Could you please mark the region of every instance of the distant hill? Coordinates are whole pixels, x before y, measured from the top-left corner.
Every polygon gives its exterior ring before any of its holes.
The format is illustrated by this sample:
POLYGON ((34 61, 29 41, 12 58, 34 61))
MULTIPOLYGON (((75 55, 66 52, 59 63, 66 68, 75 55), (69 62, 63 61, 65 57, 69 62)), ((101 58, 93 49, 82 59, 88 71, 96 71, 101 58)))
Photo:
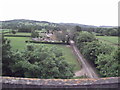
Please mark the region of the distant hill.
POLYGON ((56 23, 53 23, 45 21, 38 21, 34 20, 22 19, 13 19, 15 20, 10 20, 2 21, 2 23, 34 23, 32 24, 39 23, 43 23, 54 24, 56 23))
POLYGON ((75 26, 86 27, 91 28, 89 27, 94 28, 98 27, 99 26, 88 25, 75 23, 60 23, 58 24, 64 25, 68 25, 75 26))
MULTIPOLYGON (((26 19, 16 19, 12 20, 2 21, 2 28, 5 29, 23 29, 21 28, 28 29, 33 29, 34 30, 39 29, 40 30, 44 28, 52 28, 57 27, 57 24, 55 23, 44 21, 28 20, 26 19)), ((1 22, 0 24, 1 26, 1 22)))
POLYGON ((88 25, 75 23, 59 23, 59 25, 61 25, 69 30, 73 30, 72 31, 76 28, 74 27, 77 26, 82 27, 80 28, 84 31, 92 31, 99 26, 88 25))
MULTIPOLYGON (((89 25, 74 23, 56 23, 45 21, 38 21, 34 20, 22 19, 15 19, 13 20, 0 21, 1 22, 2 22, 2 27, 4 28, 8 28, 15 29, 21 27, 27 26, 31 26, 38 27, 35 29, 40 29, 46 27, 64 27, 70 29, 76 26, 79 26, 83 28, 98 28, 96 27, 105 28, 111 28, 115 26, 97 26, 89 25)), ((1 27, 1 23, 0 24, 1 27)))
POLYGON ((99 27, 104 28, 113 28, 114 27, 114 28, 118 26, 99 26, 99 27))
POLYGON ((25 19, 16 19, 12 20, 2 21, 2 23, 0 23, 0 26, 2 26, 2 29, 9 29, 18 30, 20 32, 31 32, 33 30, 44 30, 42 29, 49 30, 59 30, 58 25, 59 24, 45 21, 43 21, 29 20, 25 19))

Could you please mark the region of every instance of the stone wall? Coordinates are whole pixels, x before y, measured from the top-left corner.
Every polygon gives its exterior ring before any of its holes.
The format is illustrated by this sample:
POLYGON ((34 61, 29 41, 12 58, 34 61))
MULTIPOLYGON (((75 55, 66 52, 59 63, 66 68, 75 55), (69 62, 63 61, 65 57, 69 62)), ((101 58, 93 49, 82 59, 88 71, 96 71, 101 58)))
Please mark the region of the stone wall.
POLYGON ((3 88, 114 88, 114 89, 115 90, 115 87, 117 90, 119 85, 120 85, 120 80, 119 82, 120 77, 114 77, 102 78, 92 79, 94 78, 80 79, 42 79, 30 78, 26 78, 10 77, 0 77, 0 78, 2 85, 3 88))

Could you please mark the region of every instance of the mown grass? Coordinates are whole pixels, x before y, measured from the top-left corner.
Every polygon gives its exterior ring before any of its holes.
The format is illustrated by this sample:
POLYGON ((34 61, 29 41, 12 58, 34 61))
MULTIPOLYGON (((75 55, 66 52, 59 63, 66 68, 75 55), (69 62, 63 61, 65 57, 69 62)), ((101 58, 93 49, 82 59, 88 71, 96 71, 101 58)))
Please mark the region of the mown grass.
POLYGON ((114 43, 109 42, 99 39, 99 41, 100 41, 104 44, 110 45, 112 47, 116 50, 117 50, 119 46, 117 45, 112 44, 114 43))
POLYGON ((8 33, 4 34, 7 35, 20 35, 31 36, 31 33, 25 33, 17 32, 16 34, 8 33))
POLYGON ((12 47, 12 50, 16 50, 17 49, 21 51, 21 50, 25 49, 26 43, 25 42, 26 40, 30 40, 30 38, 28 37, 6 37, 8 36, 4 37, 8 39, 12 42, 10 43, 12 47))
MULTIPOLYGON (((80 66, 77 60, 77 58, 72 51, 73 50, 69 47, 71 46, 61 45, 57 45, 53 44, 55 45, 51 44, 34 44, 36 45, 40 46, 38 45, 44 45, 48 47, 52 47, 53 46, 58 48, 62 50, 60 51, 62 51, 66 61, 70 64, 74 65, 74 71, 76 71, 80 70, 80 66)), ((25 49, 26 47, 26 43, 25 42, 26 40, 30 40, 30 38, 28 37, 4 37, 7 38, 11 41, 12 50, 16 50, 17 49, 21 51, 25 49)))
POLYGON ((0 29, 0 33, 4 33, 9 32, 7 33, 11 32, 12 29, 0 29))
POLYGON ((116 36, 95 36, 98 38, 109 42, 114 44, 118 44, 118 37, 116 36))
POLYGON ((117 50, 118 48, 118 44, 117 46, 118 42, 118 37, 116 36, 96 36, 99 40, 100 41, 105 44, 107 44, 113 47, 117 50))

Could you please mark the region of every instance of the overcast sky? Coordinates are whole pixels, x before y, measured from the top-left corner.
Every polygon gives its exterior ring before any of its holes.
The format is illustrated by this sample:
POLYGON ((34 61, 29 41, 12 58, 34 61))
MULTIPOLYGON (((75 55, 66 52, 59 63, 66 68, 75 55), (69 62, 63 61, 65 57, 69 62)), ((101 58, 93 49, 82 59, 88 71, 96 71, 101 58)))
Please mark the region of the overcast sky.
POLYGON ((77 23, 89 25, 94 25, 99 26, 103 25, 112 26, 117 26, 118 24, 118 1, 120 0, 0 0, 0 20, 4 20, 21 19, 28 19, 42 21, 48 21, 57 23, 61 22, 68 23, 77 23))

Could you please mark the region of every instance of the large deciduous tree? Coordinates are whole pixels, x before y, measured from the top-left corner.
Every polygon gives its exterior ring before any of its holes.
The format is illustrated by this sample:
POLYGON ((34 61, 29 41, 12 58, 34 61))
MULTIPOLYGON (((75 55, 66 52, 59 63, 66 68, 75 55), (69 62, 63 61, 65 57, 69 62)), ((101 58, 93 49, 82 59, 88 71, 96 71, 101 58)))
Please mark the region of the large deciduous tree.
POLYGON ((4 37, 3 35, 2 40, 2 75, 6 75, 11 76, 12 72, 9 66, 11 66, 9 65, 13 62, 12 59, 12 53, 10 44, 10 40, 9 40, 5 38, 4 37))
POLYGON ((82 31, 81 27, 79 26, 75 26, 75 31, 79 32, 82 31))
POLYGON ((101 43, 97 41, 95 41, 87 43, 87 45, 85 45, 82 51, 82 52, 87 59, 92 61, 93 63, 95 61, 100 54, 110 54, 113 50, 113 48, 105 44, 101 43))
POLYGON ((118 73, 119 67, 119 62, 118 64, 119 60, 118 61, 119 54, 120 52, 113 52, 115 53, 107 54, 100 54, 95 62, 97 65, 98 70, 99 70, 101 75, 105 77, 107 76, 108 77, 116 77, 114 76, 118 77, 119 75, 119 71, 118 73))
POLYGON ((74 38, 76 39, 74 39, 77 46, 80 50, 81 50, 86 43, 87 42, 91 42, 97 39, 95 37, 93 34, 86 32, 79 32, 77 36, 74 38))
POLYGON ((39 33, 33 30, 32 29, 31 36, 33 38, 35 38, 39 37, 39 33))
POLYGON ((65 78, 69 78, 73 77, 74 73, 73 75, 73 69, 65 60, 61 51, 54 47, 53 48, 49 48, 44 46, 43 45, 35 48, 34 46, 30 45, 29 46, 25 51, 21 53, 18 54, 20 55, 15 56, 17 61, 13 64, 12 69, 15 76, 19 76, 35 78, 43 78, 47 79, 52 78, 60 78, 64 79, 65 78), (19 56, 21 57, 16 57, 19 56), (31 48, 32 46, 32 50, 31 48))

